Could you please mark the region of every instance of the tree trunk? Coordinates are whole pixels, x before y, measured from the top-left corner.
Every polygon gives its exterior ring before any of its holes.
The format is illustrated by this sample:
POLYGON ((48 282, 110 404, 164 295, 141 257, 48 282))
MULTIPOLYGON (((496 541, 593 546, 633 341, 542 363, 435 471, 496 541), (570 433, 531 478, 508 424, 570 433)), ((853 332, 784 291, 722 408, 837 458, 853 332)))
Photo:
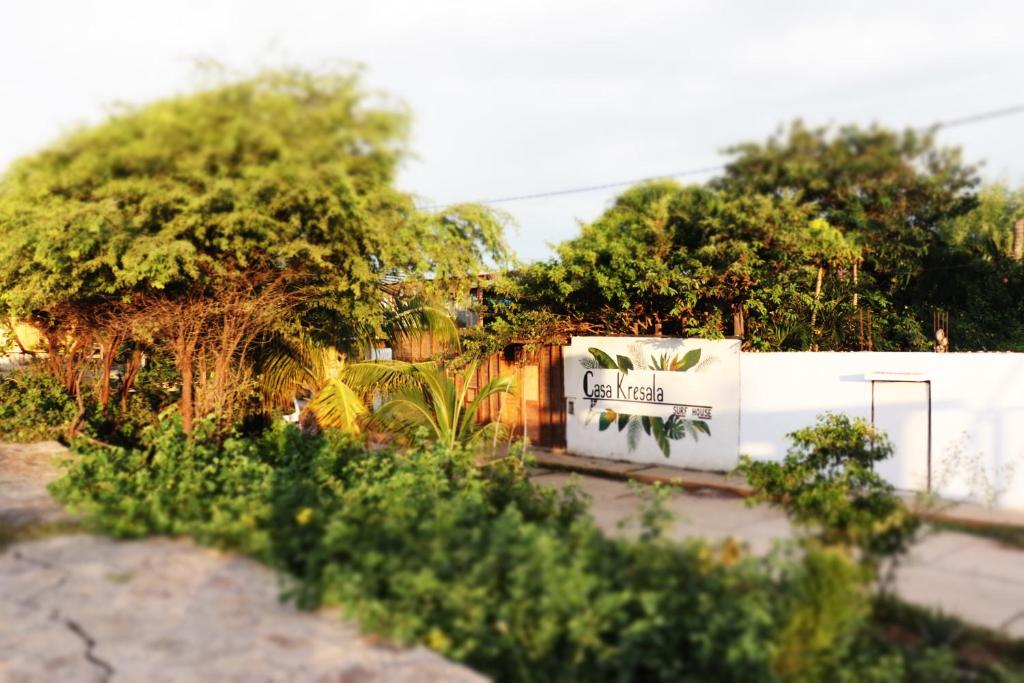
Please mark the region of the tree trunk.
POLYGON ((818 351, 818 346, 816 340, 817 334, 816 329, 818 308, 820 300, 820 296, 823 282, 823 278, 825 270, 823 266, 819 266, 817 272, 813 309, 812 308, 811 329, 812 338, 811 351, 818 351))
POLYGON ((179 360, 179 370, 181 374, 182 385, 181 388, 180 411, 182 415, 182 421, 183 427, 186 432, 191 432, 193 425, 194 410, 193 381, 193 359, 191 353, 185 353, 179 360))
POLYGON ((1012 253, 1013 259, 1019 261, 1024 260, 1024 218, 1015 221, 1013 232, 1012 253))
POLYGON ((126 410, 128 405, 129 396, 137 376, 142 364, 143 355, 141 350, 136 347, 126 363, 124 372, 122 378, 119 402, 122 410, 126 410))
POLYGON ((744 312, 742 304, 734 304, 732 308, 733 320, 733 336, 742 339, 745 335, 745 329, 744 312))
POLYGON ((853 276, 854 293, 853 294, 853 304, 855 311, 859 305, 859 292, 858 288, 859 280, 859 274, 858 269, 859 265, 857 261, 854 261, 852 270, 853 276))
POLYGON ((122 334, 116 332, 100 342, 101 358, 101 366, 98 381, 99 386, 98 395, 100 408, 105 410, 109 403, 111 395, 110 378, 115 358, 124 338, 122 334))

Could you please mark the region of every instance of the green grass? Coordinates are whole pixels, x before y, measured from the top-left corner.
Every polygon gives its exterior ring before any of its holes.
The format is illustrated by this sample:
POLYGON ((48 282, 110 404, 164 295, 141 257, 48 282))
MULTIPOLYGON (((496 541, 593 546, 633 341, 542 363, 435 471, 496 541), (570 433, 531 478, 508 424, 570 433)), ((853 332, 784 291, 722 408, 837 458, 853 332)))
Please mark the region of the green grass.
MULTIPOLYGON (((937 653, 947 652, 954 657, 959 677, 951 680, 993 681, 1024 681, 1024 639, 1015 639, 987 628, 967 623, 957 618, 932 609, 909 604, 892 595, 884 595, 876 598, 872 620, 878 637, 902 652, 907 662, 924 662, 937 653)), ((926 669, 916 672, 912 680, 928 680, 926 669)))
POLYGON ((4 551, 11 545, 21 542, 36 540, 53 536, 83 532, 89 528, 81 521, 72 519, 63 519, 58 521, 34 523, 16 525, 0 522, 0 552, 4 551))
POLYGON ((1024 550, 1024 527, 1008 525, 981 525, 950 521, 933 521, 928 524, 937 531, 948 531, 968 534, 995 541, 1004 546, 1016 550, 1024 550))

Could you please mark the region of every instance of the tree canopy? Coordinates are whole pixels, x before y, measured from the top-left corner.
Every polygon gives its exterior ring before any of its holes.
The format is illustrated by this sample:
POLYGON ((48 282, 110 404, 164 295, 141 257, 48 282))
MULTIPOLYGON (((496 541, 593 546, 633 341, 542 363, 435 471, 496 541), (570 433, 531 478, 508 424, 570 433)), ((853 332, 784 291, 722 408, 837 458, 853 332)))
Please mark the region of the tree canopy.
POLYGON ((355 75, 270 72, 248 80, 122 112, 101 125, 74 133, 42 152, 13 164, 0 184, 0 218, 5 232, 0 247, 2 302, 16 314, 30 316, 62 300, 131 295, 136 292, 176 290, 249 271, 289 272, 303 286, 306 308, 327 307, 350 321, 378 315, 372 293, 384 273, 472 272, 486 254, 505 256, 500 227, 492 216, 473 207, 459 207, 436 216, 416 212, 411 197, 394 189, 395 172, 405 156, 406 114, 398 108, 372 105, 355 75))
POLYGON ((124 341, 171 346, 182 373, 203 380, 204 344, 224 363, 239 364, 255 339, 286 330, 312 335, 341 346, 357 338, 378 334, 396 303, 381 289, 384 279, 432 276, 444 282, 474 274, 489 260, 507 259, 500 217, 480 207, 462 204, 433 214, 417 210, 412 196, 395 188, 396 169, 407 156, 408 117, 403 108, 365 92, 356 74, 274 71, 117 113, 104 123, 72 133, 41 152, 16 162, 0 180, 0 305, 8 315, 33 321, 51 337, 50 354, 69 358, 108 338, 112 357, 124 341))
POLYGON ((838 228, 864 251, 865 266, 889 280, 916 274, 921 267, 921 258, 934 240, 940 223, 969 211, 976 204, 972 190, 978 183, 975 167, 964 164, 958 149, 937 146, 933 136, 909 130, 901 133, 874 126, 866 129, 855 126, 809 128, 799 121, 763 143, 746 143, 725 150, 735 156, 723 175, 711 184, 731 194, 753 193, 791 197, 812 207, 816 214, 838 228))
POLYGON ((931 135, 852 126, 811 129, 798 122, 767 141, 736 146, 724 173, 706 185, 685 187, 669 181, 647 183, 625 190, 597 220, 582 227, 580 235, 557 246, 555 259, 532 266, 517 277, 519 307, 539 307, 614 334, 740 335, 751 349, 920 350, 929 348, 933 310, 950 310, 954 349, 1024 348, 1021 264, 1008 256, 1012 218, 1020 213, 1020 198, 1009 190, 988 189, 978 197, 976 168, 962 163, 958 149, 938 147, 931 135), (994 300, 1001 312, 984 302, 994 300))

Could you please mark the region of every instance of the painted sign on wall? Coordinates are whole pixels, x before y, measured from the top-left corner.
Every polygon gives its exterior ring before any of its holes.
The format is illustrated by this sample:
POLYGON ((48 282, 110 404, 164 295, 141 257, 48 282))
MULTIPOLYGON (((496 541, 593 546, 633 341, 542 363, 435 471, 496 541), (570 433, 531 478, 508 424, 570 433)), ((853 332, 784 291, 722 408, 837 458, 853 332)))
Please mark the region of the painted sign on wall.
POLYGON ((566 446, 573 453, 645 463, 659 463, 682 467, 718 470, 731 469, 737 462, 739 438, 739 341, 629 337, 575 337, 564 353, 565 394, 567 402, 566 446))

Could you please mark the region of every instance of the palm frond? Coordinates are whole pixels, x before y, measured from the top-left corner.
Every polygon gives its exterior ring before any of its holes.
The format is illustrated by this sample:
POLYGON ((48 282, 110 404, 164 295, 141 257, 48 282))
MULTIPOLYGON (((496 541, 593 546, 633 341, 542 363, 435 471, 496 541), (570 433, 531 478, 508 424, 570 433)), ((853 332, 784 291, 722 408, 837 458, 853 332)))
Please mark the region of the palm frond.
POLYGON ((428 362, 413 363, 401 361, 366 361, 347 364, 341 374, 342 379, 354 390, 364 396, 379 394, 387 395, 408 386, 415 381, 416 374, 422 366, 435 364, 428 362))
POLYGON ((466 445, 472 448, 479 448, 486 445, 490 445, 498 441, 503 441, 508 439, 510 431, 508 426, 499 422, 491 422, 477 428, 466 441, 466 445))
POLYGON ((261 404, 264 410, 270 411, 291 401, 296 395, 304 390, 315 392, 326 380, 329 374, 328 369, 332 356, 336 358, 338 353, 332 348, 319 346, 302 337, 282 337, 275 337, 266 344, 256 360, 256 371, 259 378, 259 388, 261 404))
MULTIPOLYGON (((515 393, 516 389, 514 378, 506 375, 493 378, 478 390, 477 394, 466 407, 463 419, 463 425, 460 432, 467 434, 474 429, 477 414, 484 401, 497 394, 510 394, 515 393)), ((464 387, 468 387, 468 380, 476 366, 470 368, 465 378, 464 387)))
POLYGON ((359 433, 361 419, 367 412, 366 405, 356 392, 337 377, 331 377, 310 402, 306 407, 316 418, 320 426, 324 428, 337 428, 353 433, 359 433))
POLYGON ((428 306, 418 306, 394 312, 385 318, 383 330, 389 339, 406 341, 421 334, 429 333, 442 348, 458 351, 460 347, 458 331, 455 323, 447 312, 439 308, 428 306))

